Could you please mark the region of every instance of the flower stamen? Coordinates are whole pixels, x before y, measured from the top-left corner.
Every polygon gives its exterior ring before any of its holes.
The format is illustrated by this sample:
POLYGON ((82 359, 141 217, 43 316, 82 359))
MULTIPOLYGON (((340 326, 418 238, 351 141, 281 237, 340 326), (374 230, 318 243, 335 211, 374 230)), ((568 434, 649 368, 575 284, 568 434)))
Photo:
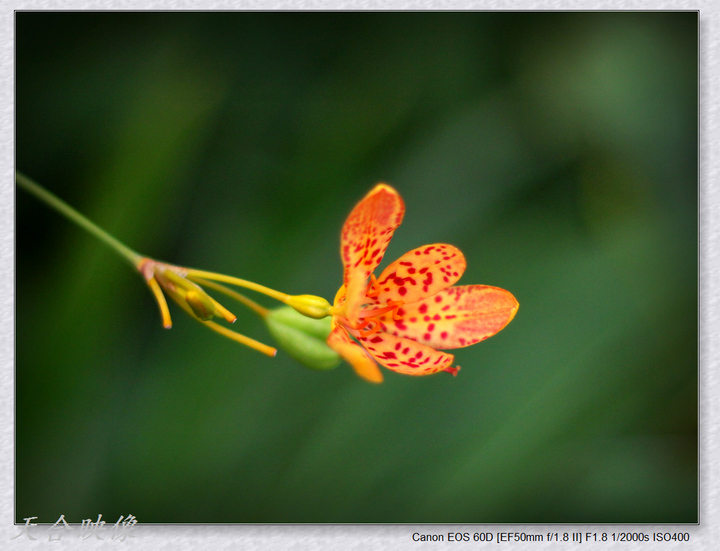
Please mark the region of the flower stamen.
POLYGON ((240 294, 212 281, 206 280, 194 274, 190 277, 188 269, 156 261, 149 258, 142 258, 136 263, 136 267, 145 279, 160 308, 164 328, 171 328, 172 324, 165 294, 171 298, 189 315, 222 335, 271 357, 277 353, 276 349, 239 333, 230 330, 212 321, 213 317, 220 317, 230 323, 236 322, 236 316, 205 292, 201 284, 234 298, 254 310, 263 317, 267 314, 267 310, 240 294))
POLYGON ((380 287, 377 283, 377 279, 375 275, 371 273, 370 280, 366 294, 367 297, 372 298, 376 298, 380 293, 382 289, 380 287))
POLYGON ((398 309, 405 303, 402 301, 398 301, 388 300, 386 306, 382 308, 378 308, 371 310, 364 311, 361 316, 362 323, 355 328, 360 331, 362 337, 366 337, 370 335, 381 331, 382 325, 380 321, 380 317, 387 313, 391 312, 394 320, 398 321, 403 318, 398 313, 398 309), (364 329, 372 323, 372 328, 364 329))
POLYGON ((393 319, 397 320, 402 318, 397 317, 397 310, 405 303, 402 301, 398 301, 388 300, 385 307, 369 310, 364 311, 361 315, 361 319, 370 319, 377 318, 389 312, 392 312, 393 319))
POLYGON ((152 292, 158 304, 161 314, 162 322, 164 328, 169 329, 172 327, 172 323, 168 305, 158 281, 153 277, 147 279, 148 285, 152 292))
POLYGON ((380 332, 380 323, 376 318, 372 318, 364 321, 360 329, 359 329, 361 337, 365 338, 375 333, 380 332), (369 328, 365 328, 369 326, 369 328))

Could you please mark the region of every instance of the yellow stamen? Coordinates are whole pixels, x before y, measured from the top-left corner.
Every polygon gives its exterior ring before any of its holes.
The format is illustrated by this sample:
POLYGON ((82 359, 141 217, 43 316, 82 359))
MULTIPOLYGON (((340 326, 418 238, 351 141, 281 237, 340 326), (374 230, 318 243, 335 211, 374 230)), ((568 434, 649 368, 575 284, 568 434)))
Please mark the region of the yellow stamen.
POLYGON ((215 309, 215 313, 220 316, 224 318, 228 323, 234 323, 238 318, 214 299, 211 296, 210 299, 215 309))
POLYGON ((146 280, 157 302, 160 309, 162 319, 163 327, 169 330, 172 326, 172 322, 168 306, 159 284, 155 278, 153 277, 146 280))
POLYGON ((194 315, 192 310, 185 300, 176 300, 180 307, 197 320, 208 327, 224 336, 229 338, 269 356, 274 357, 278 353, 276 349, 243 335, 230 330, 212 321, 204 321, 194 315))
POLYGON ((170 269, 167 269, 162 272, 162 276, 175 288, 171 289, 178 294, 178 299, 183 296, 182 290, 187 291, 184 295, 184 300, 189 304, 195 315, 203 321, 207 321, 211 319, 215 316, 220 316, 230 323, 236 322, 237 317, 211 297, 196 283, 188 280, 170 269))
POLYGON ((229 338, 256 350, 271 357, 275 356, 277 352, 276 349, 238 333, 232 331, 212 321, 204 322, 203 323, 215 331, 229 338))
POLYGON ((320 319, 329 315, 331 305, 323 298, 311 295, 289 295, 249 281, 234 277, 216 273, 192 269, 187 269, 186 274, 187 278, 191 280, 195 279, 210 280, 218 281, 250 289, 261 293, 276 299, 292 307, 302 314, 312 318, 320 319))
POLYGON ((254 311, 264 319, 270 311, 243 295, 222 285, 216 283, 212 281, 206 280, 201 278, 188 276, 191 281, 222 293, 236 300, 254 311))
POLYGON ((189 281, 175 272, 171 269, 165 269, 161 271, 161 276, 166 279, 174 285, 177 289, 181 289, 187 292, 188 291, 193 290, 197 291, 198 286, 189 281))
POLYGON ((292 296, 252 282, 238 278, 221 274, 199 270, 191 269, 187 269, 187 276, 190 278, 200 278, 222 282, 250 289, 263 294, 287 304, 287 302, 292 296))

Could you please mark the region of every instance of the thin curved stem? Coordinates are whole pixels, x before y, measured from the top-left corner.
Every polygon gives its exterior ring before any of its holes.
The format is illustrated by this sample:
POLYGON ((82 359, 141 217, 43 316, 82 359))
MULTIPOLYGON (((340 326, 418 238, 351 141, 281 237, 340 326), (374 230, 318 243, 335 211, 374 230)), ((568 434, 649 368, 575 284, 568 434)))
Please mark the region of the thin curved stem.
POLYGON ((17 185, 34 196, 102 241, 130 262, 133 266, 137 266, 140 261, 143 257, 133 250, 128 247, 56 196, 23 174, 16 171, 16 181, 17 185))

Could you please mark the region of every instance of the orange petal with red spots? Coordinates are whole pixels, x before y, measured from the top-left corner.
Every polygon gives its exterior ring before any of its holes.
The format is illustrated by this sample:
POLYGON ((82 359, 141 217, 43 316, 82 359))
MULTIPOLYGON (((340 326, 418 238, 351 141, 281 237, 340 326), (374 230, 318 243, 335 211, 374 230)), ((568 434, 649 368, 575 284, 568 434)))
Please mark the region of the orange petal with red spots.
POLYGON ((344 284, 348 287, 351 280, 366 280, 378 265, 382 258, 395 229, 401 224, 405 209, 403 200, 393 188, 384 184, 378 184, 357 204, 348 217, 342 229, 341 236, 341 255, 344 267, 344 284))
POLYGON ((402 318, 396 321, 391 315, 384 315, 381 319, 381 329, 397 336, 411 339, 435 348, 444 349, 460 348, 474 344, 494 335, 506 326, 513 318, 519 306, 518 302, 512 294, 504 289, 481 285, 451 287, 416 303, 404 305, 396 311, 402 318))
POLYGON ((451 245, 443 244, 434 244, 417 248, 406 253, 387 267, 382 273, 374 285, 374 289, 378 291, 377 304, 384 304, 389 300, 411 303, 421 300, 451 286, 460 279, 466 268, 466 261, 461 251, 451 245))
POLYGON ((357 374, 368 381, 375 383, 379 383, 383 381, 383 376, 378 366, 370 357, 363 347, 353 341, 342 327, 336 326, 331 332, 327 340, 328 346, 337 352, 344 359, 351 364, 357 374))
POLYGON ((349 281, 346 286, 345 297, 340 299, 344 303, 342 311, 347 320, 357 320, 359 312, 364 303, 368 300, 366 296, 367 284, 366 279, 356 272, 351 272, 349 281))
POLYGON ((412 340, 395 336, 381 332, 358 338, 375 360, 386 368, 403 374, 414 375, 427 375, 448 369, 454 360, 454 355, 438 351, 430 347, 412 340))

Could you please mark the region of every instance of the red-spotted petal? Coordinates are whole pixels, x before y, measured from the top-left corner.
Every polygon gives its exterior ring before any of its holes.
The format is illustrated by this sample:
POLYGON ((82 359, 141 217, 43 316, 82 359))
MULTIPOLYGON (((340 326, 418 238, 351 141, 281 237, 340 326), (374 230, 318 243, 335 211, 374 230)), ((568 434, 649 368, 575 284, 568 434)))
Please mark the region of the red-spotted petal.
POLYGON ((365 349, 350 338, 346 330, 339 326, 335 326, 328 337, 327 342, 328 346, 334 350, 349 363, 350 363, 358 375, 371 382, 375 383, 379 383, 383 381, 383 376, 377 365, 368 354, 365 349))
POLYGON ((345 293, 343 309, 344 316, 349 320, 357 321, 362 305, 368 300, 366 296, 367 280, 355 272, 351 272, 351 276, 346 288, 345 293))
POLYGON ((382 273, 373 286, 374 291, 379 293, 377 297, 377 303, 383 305, 389 300, 410 303, 421 300, 451 286, 460 279, 466 268, 466 261, 461 251, 451 245, 443 244, 434 244, 417 248, 406 253, 387 267, 382 273))
POLYGON ((347 288, 352 280, 366 280, 378 265, 382 258, 395 229, 401 224, 405 209, 403 200, 393 188, 384 184, 378 184, 357 204, 348 217, 341 232, 341 255, 344 267, 344 283, 347 288))
POLYGON ((403 374, 414 375, 427 375, 448 369, 454 360, 454 356, 437 350, 409 339, 403 338, 381 332, 362 337, 355 335, 377 362, 389 369, 403 374))
POLYGON ((480 285, 450 287, 419 302, 404 305, 396 311, 402 319, 396 321, 391 314, 384 314, 381 319, 381 329, 397 336, 411 339, 435 348, 450 349, 468 346, 481 341, 495 334, 505 327, 513 318, 519 306, 514 296, 506 290, 495 287, 480 285))

